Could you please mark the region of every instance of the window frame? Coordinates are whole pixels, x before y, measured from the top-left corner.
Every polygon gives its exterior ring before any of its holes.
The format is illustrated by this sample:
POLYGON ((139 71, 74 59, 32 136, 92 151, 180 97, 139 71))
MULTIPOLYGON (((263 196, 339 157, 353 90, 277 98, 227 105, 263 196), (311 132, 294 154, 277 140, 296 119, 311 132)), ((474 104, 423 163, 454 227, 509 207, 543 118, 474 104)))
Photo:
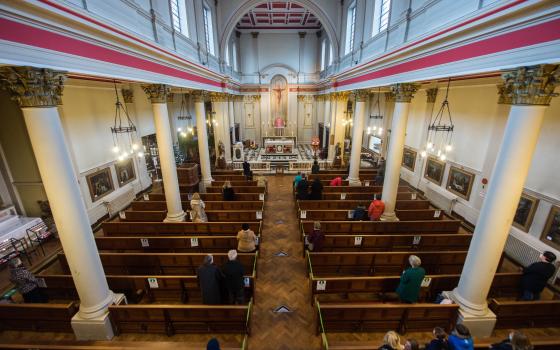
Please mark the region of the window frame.
POLYGON ((345 55, 349 54, 349 53, 353 52, 354 48, 354 44, 356 15, 356 9, 357 5, 355 1, 347 9, 346 22, 346 26, 345 49, 345 55))
POLYGON ((204 4, 203 7, 203 20, 205 36, 206 48, 208 53, 215 56, 215 48, 214 35, 213 31, 214 31, 212 10, 208 5, 204 4))

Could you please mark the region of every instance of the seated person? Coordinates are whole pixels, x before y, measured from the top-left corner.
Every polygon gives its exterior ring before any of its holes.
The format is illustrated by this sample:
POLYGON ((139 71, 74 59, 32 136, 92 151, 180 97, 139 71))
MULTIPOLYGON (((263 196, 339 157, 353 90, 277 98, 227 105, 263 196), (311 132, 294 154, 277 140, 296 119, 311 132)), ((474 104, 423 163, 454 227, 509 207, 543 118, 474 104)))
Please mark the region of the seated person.
POLYGON ((300 200, 307 200, 309 195, 308 190, 309 192, 309 184, 305 175, 304 173, 301 180, 298 183, 298 184, 296 188, 297 194, 297 199, 300 200))
POLYGON ((379 220, 382 215, 384 211, 385 205, 384 207, 384 202, 381 200, 374 199, 371 203, 368 209, 368 214, 371 221, 379 221, 379 220))
POLYGON ((360 221, 369 220, 368 213, 366 210, 366 209, 365 205, 359 204, 354 210, 352 220, 356 221, 360 221))
POLYGON ((294 179, 293 185, 294 183, 294 188, 298 188, 297 187, 299 183, 302 179, 302 173, 300 172, 298 172, 294 179))
POLYGON ((312 174, 319 174, 320 168, 320 167, 317 160, 315 160, 312 166, 311 171, 312 174))
POLYGON ((433 334, 434 338, 427 344, 426 345, 424 349, 427 350, 449 350, 449 346, 447 338, 447 335, 444 329, 440 327, 435 327, 433 330, 433 334))
POLYGON ((322 196, 323 186, 320 180, 321 179, 315 178, 311 185, 311 192, 309 196, 310 201, 311 200, 321 200, 322 196))
POLYGON ((490 347, 491 350, 532 350, 533 348, 528 338, 520 331, 515 330, 509 333, 508 339, 505 340, 499 343, 492 344, 490 347))
POLYGON ((546 286, 547 282, 553 275, 555 271, 554 261, 556 260, 556 255, 549 251, 544 251, 539 257, 539 261, 534 263, 523 269, 523 275, 521 281, 521 291, 522 293, 521 300, 528 301, 540 299, 540 294, 546 286))
POLYGON ((39 286, 39 280, 25 267, 20 259, 16 257, 11 259, 9 262, 10 272, 9 280, 15 284, 17 290, 23 297, 25 303, 48 303, 48 297, 43 292, 39 286))
POLYGON ((450 347, 450 349, 455 350, 473 350, 474 348, 473 340, 471 336, 470 331, 465 325, 461 324, 457 324, 453 333, 449 336, 448 340, 450 347))
POLYGON ((235 193, 230 181, 228 180, 226 180, 224 184, 222 189, 223 199, 225 201, 234 201, 235 199, 235 193))
POLYGON ((421 285, 425 275, 425 270, 421 266, 421 260, 418 256, 410 255, 408 260, 409 260, 410 267, 404 270, 401 276, 399 284, 396 290, 400 300, 405 303, 415 303, 418 301, 421 285))
POLYGON ((250 230, 249 224, 245 223, 242 226, 242 230, 238 232, 237 237, 238 242, 238 246, 237 250, 240 252, 255 252, 257 243, 257 238, 254 231, 250 230))
POLYGON ((339 177, 337 177, 332 180, 331 179, 330 186, 342 186, 342 179, 339 175, 339 177))

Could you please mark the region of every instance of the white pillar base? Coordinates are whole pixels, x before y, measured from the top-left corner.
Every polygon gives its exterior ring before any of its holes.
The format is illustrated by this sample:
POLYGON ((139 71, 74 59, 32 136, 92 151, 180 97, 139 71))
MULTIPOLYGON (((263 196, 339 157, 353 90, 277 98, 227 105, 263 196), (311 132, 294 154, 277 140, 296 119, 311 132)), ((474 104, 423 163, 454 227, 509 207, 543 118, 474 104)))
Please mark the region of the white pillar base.
POLYGON ((347 179, 349 182, 349 186, 359 187, 362 186, 362 183, 359 178, 347 178, 347 179))
POLYGON ((112 325, 109 316, 109 312, 104 313, 106 314, 90 319, 83 319, 78 313, 71 319, 71 325, 77 340, 111 340, 114 336, 112 325))
POLYGON ((183 211, 179 212, 181 213, 173 214, 169 214, 169 212, 163 222, 184 222, 186 217, 186 213, 183 211))
POLYGON ((487 309, 487 314, 482 316, 469 314, 469 313, 465 311, 460 309, 458 318, 457 323, 461 323, 468 327, 472 336, 479 338, 486 338, 491 336, 495 326, 496 322, 496 316, 491 310, 487 309))
POLYGON ((381 221, 395 222, 400 221, 395 212, 389 213, 390 212, 386 212, 381 215, 380 220, 381 221))

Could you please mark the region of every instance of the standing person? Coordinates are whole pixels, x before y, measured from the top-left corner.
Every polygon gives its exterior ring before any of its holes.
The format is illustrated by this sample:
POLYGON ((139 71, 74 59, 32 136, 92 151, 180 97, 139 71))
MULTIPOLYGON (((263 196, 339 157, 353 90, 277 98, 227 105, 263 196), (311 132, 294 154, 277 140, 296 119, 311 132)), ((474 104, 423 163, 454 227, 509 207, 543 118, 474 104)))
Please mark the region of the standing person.
POLYGON ((198 192, 197 192, 193 194, 190 204, 191 206, 191 210, 192 222, 208 222, 208 220, 207 216, 205 212, 205 204, 202 200, 198 192))
POLYGON ((521 291, 522 293, 521 300, 527 301, 538 300, 540 299, 540 294, 546 286, 547 282, 553 275, 555 271, 555 267, 553 264, 556 259, 556 255, 549 251, 544 251, 539 257, 539 261, 534 263, 523 269, 523 275, 521 281, 521 291))
POLYGON ((301 179, 298 184, 297 188, 297 199, 302 200, 307 200, 308 198, 309 184, 307 180, 307 178, 305 174, 303 174, 301 179))
POLYGON ((223 199, 225 201, 234 201, 235 199, 235 193, 230 181, 228 180, 226 180, 224 184, 222 189, 223 199))
POLYGON ((323 186, 320 179, 319 178, 315 178, 311 185, 311 192, 309 198, 311 200, 321 200, 322 196, 323 186))
POLYGON ((297 187, 299 183, 302 179, 302 173, 300 172, 298 172, 294 179, 293 185, 294 183, 294 189, 297 189, 297 187))
POLYGON ((243 169, 243 175, 247 177, 248 177, 251 170, 250 167, 250 165, 245 159, 242 165, 243 169))
POLYGON ((228 261, 224 265, 222 269, 225 279, 225 283, 228 293, 229 304, 244 304, 244 285, 243 281, 244 277, 244 270, 243 266, 237 259, 237 255, 238 255, 236 250, 230 250, 228 253, 228 261))
POLYGON ((209 254, 204 257, 203 263, 197 270, 197 275, 201 291, 203 303, 210 305, 221 304, 221 284, 223 277, 220 271, 213 263, 213 256, 209 254))
POLYGON ((319 221, 315 221, 313 231, 308 236, 308 249, 314 252, 318 252, 322 251, 323 246, 325 237, 324 234, 321 229, 321 224, 319 221))
POLYGON ((533 348, 528 338, 520 331, 515 330, 509 333, 508 339, 505 340, 499 343, 492 344, 490 347, 491 350, 532 350, 533 348))
POLYGON ((9 261, 10 273, 10 281, 15 284, 16 288, 23 298, 26 303, 48 303, 48 298, 42 291, 39 286, 39 283, 36 277, 25 267, 20 259, 16 257, 9 261))
POLYGON ((311 171, 312 174, 319 174, 320 170, 320 167, 317 160, 315 160, 312 166, 311 171))
POLYGON ((465 325, 461 324, 457 324, 453 333, 449 336, 448 341, 450 346, 450 350, 474 350, 473 340, 471 336, 470 331, 465 325))
POLYGON ((397 333, 393 331, 388 331, 385 335, 383 339, 383 345, 378 349, 381 350, 403 350, 404 348, 402 344, 401 343, 400 337, 397 333))
POLYGON ((256 249, 257 238, 254 232, 249 228, 249 224, 245 223, 242 226, 242 230, 238 232, 237 237, 238 242, 238 246, 237 250, 241 252, 254 252, 256 249))
POLYGON ((421 266, 421 260, 418 256, 414 255, 410 255, 408 260, 410 265, 410 267, 404 270, 401 276, 399 284, 396 290, 400 300, 405 303, 417 303, 419 295, 422 281, 425 275, 425 270, 421 266))
POLYGON ((433 329, 433 333, 434 339, 432 339, 430 343, 425 345, 425 350, 449 350, 449 346, 447 338, 447 335, 444 329, 440 327, 436 327, 433 329))

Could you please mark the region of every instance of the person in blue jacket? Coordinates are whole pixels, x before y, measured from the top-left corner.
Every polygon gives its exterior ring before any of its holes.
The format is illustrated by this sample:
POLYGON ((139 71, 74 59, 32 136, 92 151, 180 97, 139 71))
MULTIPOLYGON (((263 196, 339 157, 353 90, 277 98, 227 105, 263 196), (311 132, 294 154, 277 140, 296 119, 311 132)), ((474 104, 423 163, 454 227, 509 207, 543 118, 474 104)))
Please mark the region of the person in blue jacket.
POLYGON ((450 350, 474 350, 474 346, 472 338, 469 329, 465 325, 461 324, 457 324, 454 331, 448 338, 448 342, 450 346, 450 350))

